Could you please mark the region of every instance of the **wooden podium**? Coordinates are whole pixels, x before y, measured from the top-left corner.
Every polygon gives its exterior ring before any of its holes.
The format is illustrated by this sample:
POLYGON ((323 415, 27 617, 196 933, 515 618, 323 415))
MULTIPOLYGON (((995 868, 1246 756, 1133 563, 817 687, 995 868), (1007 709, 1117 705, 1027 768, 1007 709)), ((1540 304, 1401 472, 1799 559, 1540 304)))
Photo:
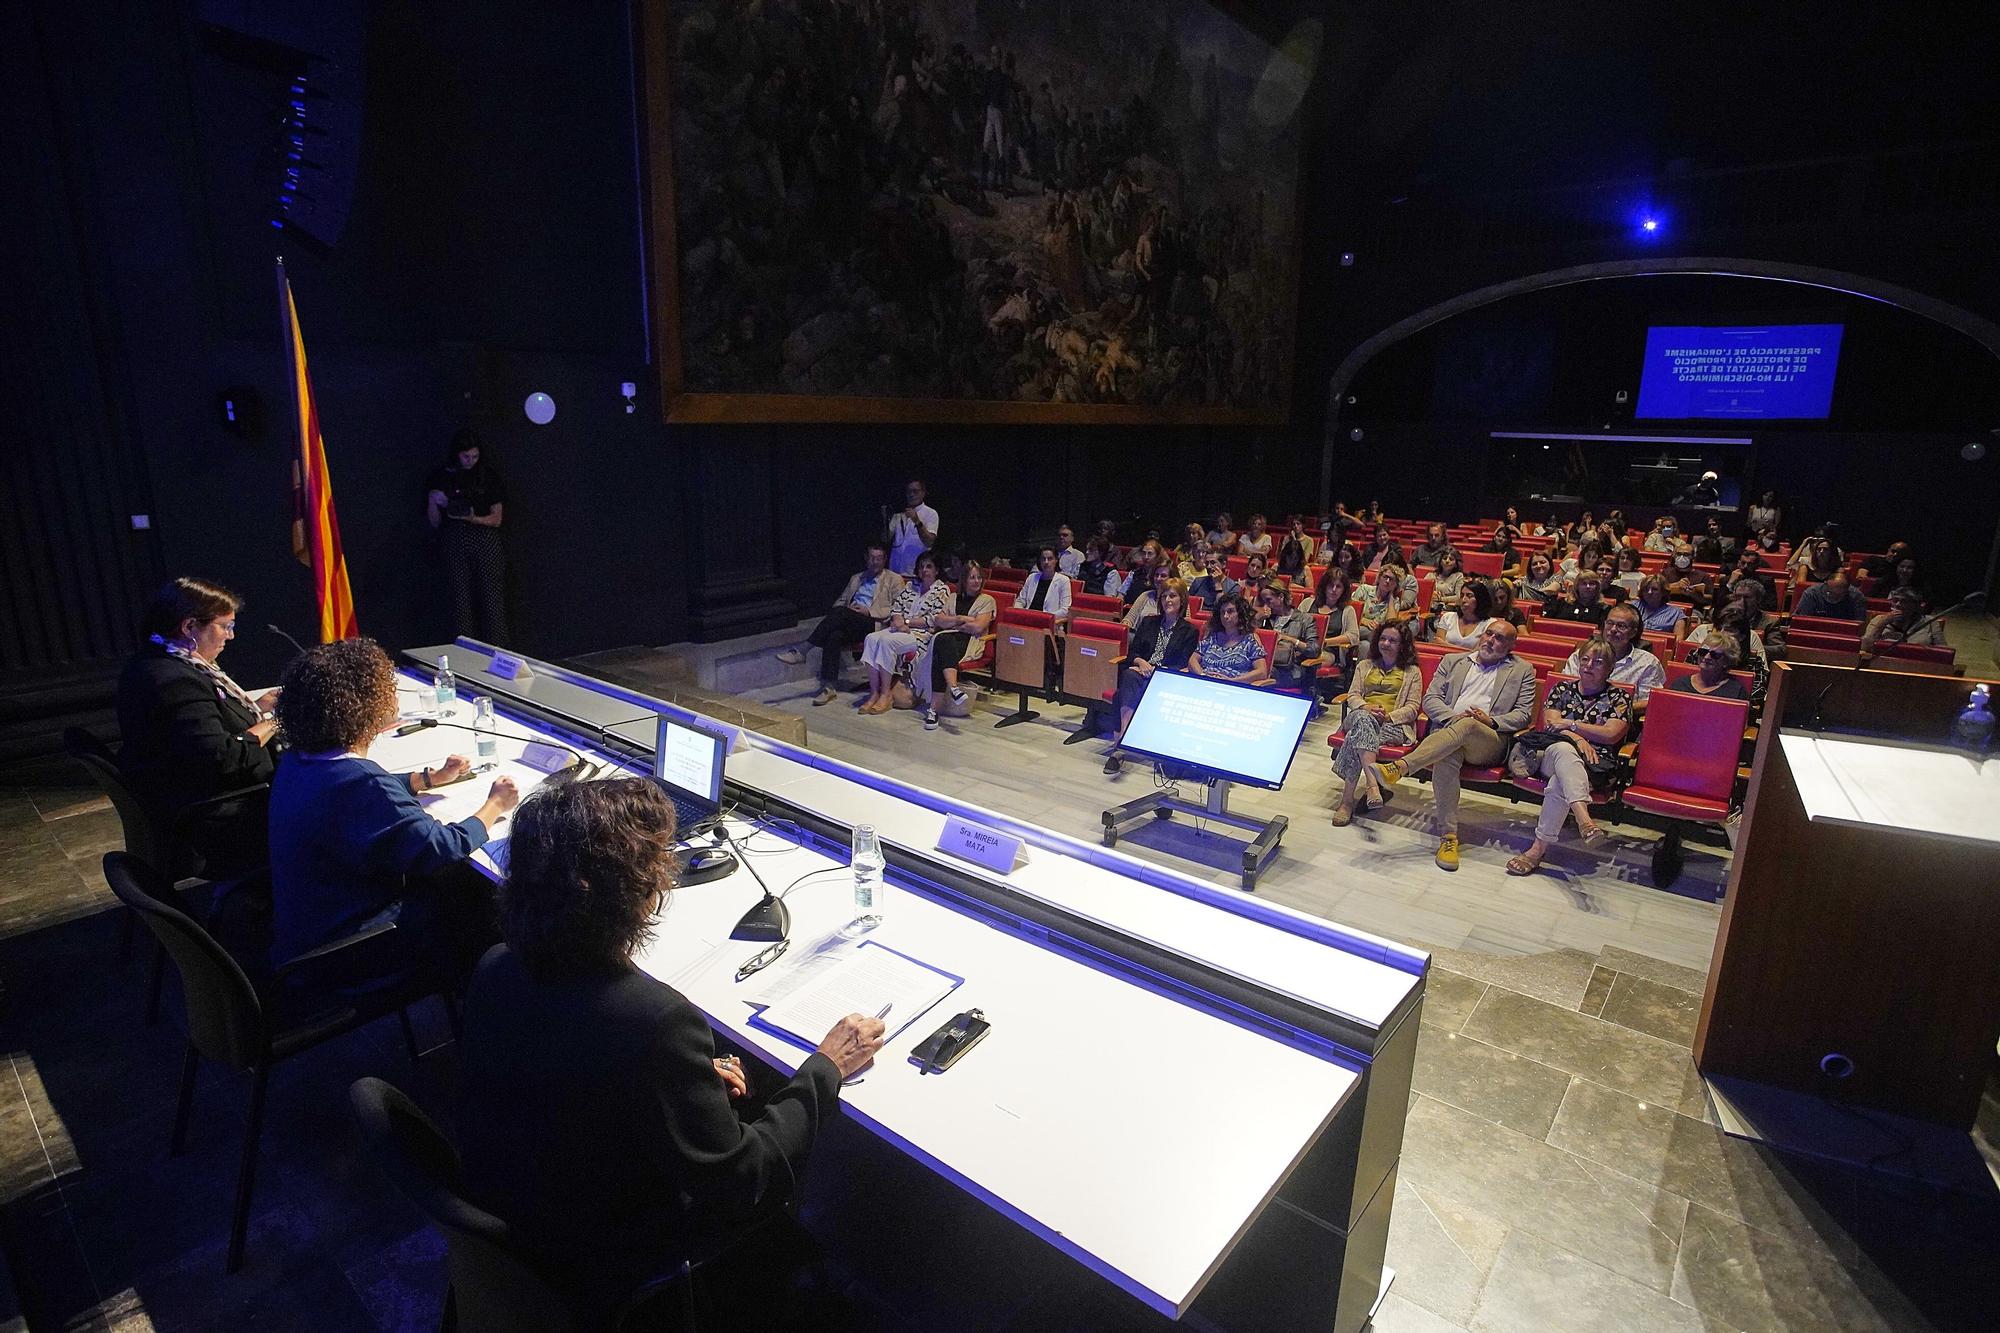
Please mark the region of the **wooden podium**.
POLYGON ((1976 682, 1971 679, 1784 663, 1773 674, 1693 1052, 1704 1077, 1731 1077, 1966 1129, 1972 1125, 2000 1035, 2000 754, 1977 764, 1947 747, 1949 728, 1976 682))

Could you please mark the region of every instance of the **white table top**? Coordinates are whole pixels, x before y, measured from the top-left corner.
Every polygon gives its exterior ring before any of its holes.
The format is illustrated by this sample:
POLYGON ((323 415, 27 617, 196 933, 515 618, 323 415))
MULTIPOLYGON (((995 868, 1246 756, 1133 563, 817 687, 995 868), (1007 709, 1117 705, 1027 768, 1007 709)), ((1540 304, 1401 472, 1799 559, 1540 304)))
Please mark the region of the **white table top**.
MULTIPOLYGON (((849 1114, 1164 1314, 1182 1314, 1357 1084, 1361 1074, 893 887, 885 890, 884 924, 867 936, 967 979, 925 1015, 909 1017, 865 1076, 842 1091, 849 1114), (949 1016, 971 1006, 983 1009, 995 1026, 976 1052, 945 1076, 923 1076, 907 1061, 910 1050, 949 1016)), ((852 916, 851 881, 839 869, 790 893, 794 945, 786 959, 739 987, 733 970, 762 946, 726 937, 761 891, 741 868, 726 878, 676 891, 639 963, 689 996, 734 1046, 792 1071, 810 1052, 751 1025, 743 995, 772 980, 852 916)), ((782 784, 792 800, 867 810, 888 838, 934 836, 943 817, 765 752, 730 756, 732 779, 782 784)), ((807 870, 842 867, 839 861, 734 820, 731 830, 765 880, 779 892, 807 870)), ((466 732, 428 730, 376 740, 370 756, 396 772, 438 763, 451 753, 471 754, 475 738, 466 732)), ((1155 925, 1170 934, 1182 913, 1198 913, 1213 928, 1255 930, 1282 958, 1294 937, 1134 883, 1131 890, 1173 903, 1155 925)), ((434 816, 461 819, 482 802, 491 777, 485 775, 426 798, 434 816)), ((1031 851, 1048 877, 1091 871, 1090 894, 1111 895, 1113 874, 1031 851)), ((503 736, 496 744, 501 767, 529 792, 542 776, 517 761, 525 742, 503 736)), ((540 734, 536 726, 504 716, 502 733, 540 734)), ((471 707, 461 700, 451 719, 470 720, 471 707)), ((1329 958, 1338 951, 1297 940, 1329 958)), ((1028 892, 1058 891, 1022 880, 1028 892)))
POLYGON ((1888 741, 1787 730, 1779 736, 1802 801, 1811 822, 1870 828, 1985 845, 2000 844, 2000 759, 1976 762, 1962 753, 1937 747, 1918 747, 1888 741))

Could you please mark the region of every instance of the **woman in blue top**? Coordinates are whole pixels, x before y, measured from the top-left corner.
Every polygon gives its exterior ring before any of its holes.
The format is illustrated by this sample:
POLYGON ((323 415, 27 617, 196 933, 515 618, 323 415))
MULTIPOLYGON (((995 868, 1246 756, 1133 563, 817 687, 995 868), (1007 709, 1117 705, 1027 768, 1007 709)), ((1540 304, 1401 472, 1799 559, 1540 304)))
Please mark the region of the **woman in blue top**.
POLYGON ((1657 573, 1643 579, 1638 587, 1637 607, 1642 617, 1642 629, 1646 632, 1672 634, 1677 643, 1685 639, 1692 625, 1692 614, 1688 608, 1668 601, 1667 579, 1657 573))
POLYGON ((469 966, 490 939, 468 939, 474 921, 484 916, 490 937, 490 902, 467 901, 464 886, 423 879, 468 858, 520 799, 512 779, 499 777, 476 813, 454 824, 441 823, 424 810, 418 795, 466 777, 472 765, 463 755, 452 755, 441 765, 406 774, 391 773, 367 756, 371 741, 398 718, 394 670, 384 651, 371 639, 352 639, 310 648, 286 670, 277 709, 281 730, 291 748, 277 768, 270 800, 270 845, 273 901, 273 962, 283 963, 377 922, 394 921, 397 933, 393 959, 366 977, 343 977, 342 984, 358 989, 385 984, 427 962, 444 963, 454 954, 469 966))
POLYGON ((1250 614, 1241 594, 1224 597, 1216 607, 1192 659, 1190 668, 1193 674, 1219 679, 1256 683, 1268 678, 1272 667, 1253 628, 1250 614))

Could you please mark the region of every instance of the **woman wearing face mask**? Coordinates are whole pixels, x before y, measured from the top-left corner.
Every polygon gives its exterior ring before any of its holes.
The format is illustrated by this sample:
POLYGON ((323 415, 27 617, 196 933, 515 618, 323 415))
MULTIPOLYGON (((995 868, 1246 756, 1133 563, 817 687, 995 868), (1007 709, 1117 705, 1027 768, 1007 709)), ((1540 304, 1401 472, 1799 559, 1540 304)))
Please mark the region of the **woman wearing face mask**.
POLYGON ((1685 598, 1698 605, 1705 603, 1712 596, 1713 580, 1706 571, 1696 568, 1693 553, 1683 551, 1675 554, 1670 561, 1666 589, 1669 596, 1685 598))

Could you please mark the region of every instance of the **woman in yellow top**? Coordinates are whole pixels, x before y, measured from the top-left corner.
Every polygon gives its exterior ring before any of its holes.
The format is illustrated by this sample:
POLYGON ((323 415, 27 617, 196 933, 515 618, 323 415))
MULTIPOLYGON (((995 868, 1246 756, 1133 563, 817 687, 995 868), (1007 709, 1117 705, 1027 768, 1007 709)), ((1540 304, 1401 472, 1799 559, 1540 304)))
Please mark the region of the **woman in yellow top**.
POLYGON ((1345 739, 1334 760, 1334 770, 1345 781, 1339 804, 1331 819, 1335 827, 1350 824, 1361 788, 1365 783, 1371 804, 1381 805, 1385 798, 1370 769, 1383 745, 1410 745, 1423 689, 1421 670, 1416 663, 1414 638, 1406 621, 1390 621, 1376 631, 1367 660, 1356 665, 1339 731, 1345 739))

